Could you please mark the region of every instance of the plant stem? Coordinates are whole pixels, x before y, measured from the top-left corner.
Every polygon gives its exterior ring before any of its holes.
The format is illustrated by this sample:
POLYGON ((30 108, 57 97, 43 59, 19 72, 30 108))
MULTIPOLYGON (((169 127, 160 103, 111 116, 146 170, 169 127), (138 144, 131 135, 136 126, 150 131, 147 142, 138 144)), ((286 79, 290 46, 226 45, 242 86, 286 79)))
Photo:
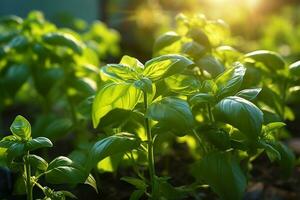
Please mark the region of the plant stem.
POLYGON ((29 152, 28 150, 25 158, 25 165, 26 181, 26 186, 27 200, 33 200, 32 189, 33 189, 31 181, 31 170, 29 160, 29 152))
POLYGON ((192 130, 194 135, 199 143, 200 148, 202 152, 200 153, 205 154, 206 152, 206 150, 203 145, 204 145, 203 141, 202 140, 194 128, 193 130, 192 130))
POLYGON ((285 118, 284 120, 285 115, 284 117, 285 113, 285 106, 287 91, 286 91, 288 84, 287 85, 287 81, 285 78, 283 81, 282 91, 281 92, 282 96, 281 109, 282 107, 281 113, 282 111, 281 116, 281 117, 284 122, 285 118))
POLYGON ((213 123, 214 122, 214 118, 212 113, 210 104, 208 103, 207 102, 207 106, 209 118, 210 122, 213 123))
MULTIPOLYGON (((148 158, 149 172, 151 185, 152 193, 153 195, 155 180, 154 181, 155 176, 155 169, 154 160, 153 145, 153 141, 151 133, 150 122, 148 118, 146 116, 145 118, 145 124, 147 136, 148 146, 147 144, 148 152, 148 158)), ((148 105, 147 93, 145 91, 143 92, 144 96, 144 102, 145 112, 147 111, 148 105)))

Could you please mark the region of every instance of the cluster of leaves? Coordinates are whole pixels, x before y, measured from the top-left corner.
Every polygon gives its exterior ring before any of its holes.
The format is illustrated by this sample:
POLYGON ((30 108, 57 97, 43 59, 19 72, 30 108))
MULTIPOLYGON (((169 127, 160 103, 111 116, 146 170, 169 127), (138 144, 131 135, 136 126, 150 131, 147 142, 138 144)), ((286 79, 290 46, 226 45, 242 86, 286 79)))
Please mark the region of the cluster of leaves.
MULTIPOLYGON (((77 124, 79 113, 82 118, 92 120, 93 126, 107 135, 99 140, 72 152, 69 157, 58 157, 48 164, 43 158, 30 154, 30 151, 43 147, 49 147, 53 144, 45 137, 31 138, 30 124, 22 117, 17 117, 11 128, 13 135, 3 138, 0 143, 8 166, 12 169, 19 163, 25 167, 23 171, 27 187, 36 185, 42 189, 46 197, 63 196, 68 193, 61 191, 57 192, 39 185, 36 180, 43 175, 48 182, 55 184, 66 183, 71 184, 86 183, 98 188, 90 172, 109 157, 114 165, 114 169, 126 156, 134 170, 136 176, 121 178, 136 188, 129 199, 134 200, 147 198, 155 200, 160 199, 183 199, 189 196, 197 197, 198 189, 208 184, 221 199, 242 199, 247 183, 251 162, 262 153, 266 153, 270 160, 278 162, 285 176, 291 175, 295 159, 293 153, 279 140, 286 131, 282 128, 285 124, 280 121, 293 118, 293 113, 286 104, 299 80, 300 74, 300 63, 286 64, 279 54, 264 49, 244 54, 229 46, 224 45, 230 33, 227 25, 222 20, 211 21, 200 15, 189 17, 182 15, 177 16, 177 27, 175 31, 165 33, 157 39, 154 45, 154 58, 143 64, 138 59, 128 56, 123 56, 119 64, 107 64, 99 70, 96 49, 92 42, 97 34, 96 30, 81 36, 69 30, 57 28, 43 19, 39 13, 33 12, 25 21, 13 16, 2 21, 7 30, 16 30, 18 34, 1 45, 1 55, 4 59, 0 63, 3 90, 16 92, 28 78, 28 85, 33 83, 37 92, 47 101, 56 102, 64 96, 66 101, 61 105, 69 105, 69 112, 72 120, 67 127, 64 123, 49 122, 49 116, 40 118, 36 126, 36 134, 47 136, 55 133, 64 134, 74 125, 84 132, 82 124, 77 124), (198 142, 198 148, 192 149, 195 160, 189 173, 195 177, 195 183, 175 187, 169 183, 170 177, 160 176, 156 173, 155 156, 162 155, 166 147, 175 142, 179 138, 198 142), (8 81, 13 79, 12 85, 24 80, 12 90, 6 90, 8 81), (37 174, 32 177, 28 175, 28 166, 32 166, 37 174), (25 63, 27 68, 20 67, 15 69, 10 64, 25 63), (24 76, 24 72, 16 73, 26 68, 26 79, 19 78, 24 76), (97 84, 102 82, 97 92, 97 84), (148 173, 143 169, 148 168, 148 173)), ((44 112, 49 113, 48 102, 44 112)), ((4 92, 5 97, 11 94, 4 92)), ((30 194, 29 187, 26 194, 30 194)))
POLYGON ((78 33, 70 29, 57 27, 52 23, 46 20, 41 12, 35 11, 29 13, 25 19, 15 16, 5 16, 0 18, 0 91, 0 112, 12 105, 28 104, 42 111, 33 127, 33 134, 38 134, 42 133, 51 139, 55 139, 59 138, 73 128, 79 120, 85 119, 90 119, 89 109, 91 108, 90 97, 94 95, 101 80, 98 75, 101 60, 108 56, 115 55, 119 52, 118 48, 119 36, 117 32, 108 28, 101 22, 95 22, 80 33, 78 33), (53 111, 54 109, 60 112, 59 116, 55 115, 53 111), (37 100, 32 103, 32 99, 37 100))
POLYGON ((197 15, 190 18, 179 14, 177 32, 169 32, 159 37, 154 46, 154 53, 155 57, 143 65, 136 59, 125 55, 119 64, 109 64, 102 68, 101 73, 107 83, 98 91, 93 103, 92 116, 94 127, 111 125, 116 131, 126 131, 135 133, 141 140, 141 144, 136 150, 139 157, 147 153, 150 182, 142 175, 138 173, 139 178, 125 178, 124 180, 136 186, 137 190, 132 194, 131 199, 138 199, 142 197, 144 192, 152 199, 183 199, 195 186, 174 187, 167 182, 168 178, 156 176, 152 160, 153 152, 151 152, 164 134, 171 133, 176 136, 190 136, 199 142, 198 159, 193 165, 191 173, 196 179, 195 185, 207 184, 223 199, 242 199, 247 184, 249 165, 256 157, 265 152, 271 161, 277 161, 282 169, 285 176, 289 176, 292 171, 295 159, 293 153, 279 140, 282 134, 283 120, 292 117, 292 111, 285 105, 290 94, 288 88, 294 87, 294 81, 299 79, 299 61, 288 66, 278 53, 265 50, 260 50, 244 54, 229 46, 222 46, 229 33, 227 25, 221 20, 213 21, 208 20, 202 15, 197 15), (124 111, 127 115, 122 116, 119 109, 128 110, 133 112, 124 111), (137 127, 144 127, 144 138, 137 127), (154 172, 154 182, 151 176, 154 172), (151 191, 145 190, 150 187, 151 191))
POLYGON ((43 199, 63 200, 67 197, 76 198, 73 194, 67 191, 56 191, 49 189, 51 188, 41 186, 38 181, 43 176, 45 176, 46 181, 53 184, 60 184, 64 183, 75 184, 80 182, 90 184, 94 184, 92 181, 94 180, 92 176, 84 173, 86 172, 78 165, 68 158, 61 156, 56 158, 49 163, 43 158, 37 155, 31 153, 31 151, 35 151, 42 148, 48 148, 53 146, 52 142, 47 137, 42 137, 32 138, 31 133, 31 125, 25 118, 19 115, 14 120, 10 128, 12 134, 3 138, 0 142, 0 148, 4 150, 1 156, 2 160, 5 160, 7 166, 9 166, 13 171, 22 173, 24 178, 23 187, 25 189, 29 199, 33 199, 32 192, 34 186, 38 186, 43 192, 45 196, 43 199), (90 179, 86 179, 89 175, 90 179))

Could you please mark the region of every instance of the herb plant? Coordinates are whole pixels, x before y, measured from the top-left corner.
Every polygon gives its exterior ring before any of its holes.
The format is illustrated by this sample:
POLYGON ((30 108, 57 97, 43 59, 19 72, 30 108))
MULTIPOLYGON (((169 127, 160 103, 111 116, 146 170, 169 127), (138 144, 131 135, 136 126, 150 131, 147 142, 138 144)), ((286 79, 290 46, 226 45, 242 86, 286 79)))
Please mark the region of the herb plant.
MULTIPOLYGON (((22 174, 28 200, 34 199, 33 194, 33 189, 35 185, 42 191, 45 196, 43 199, 52 199, 61 200, 67 197, 76 198, 73 194, 67 191, 54 191, 46 186, 42 186, 38 181, 43 175, 48 182, 56 184, 68 183, 72 184, 75 183, 84 182, 86 177, 82 168, 71 160, 69 158, 61 156, 56 158, 49 163, 43 158, 30 152, 44 148, 48 148, 53 146, 52 142, 46 137, 31 138, 31 125, 25 118, 19 115, 15 119, 10 128, 12 134, 3 138, 0 142, 0 148, 4 148, 7 166, 14 171, 20 171, 22 174)), ((86 182, 91 182, 92 178, 91 176, 86 182)))

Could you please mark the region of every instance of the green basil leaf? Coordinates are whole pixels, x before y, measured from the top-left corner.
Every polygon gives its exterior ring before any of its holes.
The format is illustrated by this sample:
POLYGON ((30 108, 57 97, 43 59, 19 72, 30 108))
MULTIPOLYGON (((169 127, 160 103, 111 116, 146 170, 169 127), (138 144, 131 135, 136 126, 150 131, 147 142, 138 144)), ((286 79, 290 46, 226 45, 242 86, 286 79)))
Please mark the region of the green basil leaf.
POLYGON ((180 40, 181 36, 179 35, 175 32, 167 32, 157 38, 154 44, 153 50, 154 54, 158 55, 161 50, 167 47, 173 43, 179 40, 180 40))
POLYGON ((185 95, 190 95, 196 93, 199 88, 201 84, 200 85, 200 81, 198 81, 198 79, 193 76, 186 75, 180 74, 177 74, 173 75, 164 79, 165 82, 168 88, 173 92, 185 95))
POLYGON ((258 62, 262 63, 263 64, 269 69, 271 70, 284 69, 285 65, 285 63, 282 57, 278 54, 274 52, 266 50, 259 50, 248 53, 244 56, 250 58, 251 58, 258 62))
POLYGON ((159 121, 160 125, 164 126, 169 127, 169 130, 180 136, 184 135, 192 129, 194 125, 194 120, 193 115, 189 106, 186 101, 173 97, 165 97, 159 101, 153 102, 148 108, 146 113, 146 117, 156 121, 159 121))
POLYGON ((54 145, 52 143, 48 138, 44 137, 38 137, 33 139, 32 139, 27 142, 26 144, 26 148, 28 151, 32 151, 40 148, 51 147, 54 145))
POLYGON ((243 65, 239 64, 236 64, 235 66, 227 70, 223 73, 218 76, 215 80, 215 82, 218 88, 217 94, 219 98, 223 98, 223 97, 232 95, 237 92, 241 85, 243 80, 244 74, 245 76, 246 69, 243 65))
POLYGON ((98 191, 97 184, 95 178, 91 175, 93 174, 89 174, 89 175, 85 181, 84 184, 90 185, 90 186, 94 188, 97 193, 98 193, 98 191))
POLYGON ((285 126, 286 124, 282 122, 273 122, 268 124, 263 127, 263 131, 266 133, 270 133, 281 128, 285 126))
POLYGON ((195 60, 196 60, 203 56, 206 52, 206 48, 202 45, 197 43, 198 42, 191 41, 189 42, 187 42, 182 45, 181 50, 182 53, 187 55, 195 60))
POLYGON ((16 142, 17 142, 21 139, 20 138, 13 135, 8 135, 10 136, 7 136, 1 139, 0 144, 0 148, 8 148, 13 144, 16 142))
POLYGON ((46 171, 48 167, 48 164, 42 157, 35 155, 32 154, 28 156, 29 162, 31 167, 33 167, 42 171, 46 171))
POLYGON ((114 78, 111 80, 121 81, 119 80, 127 81, 131 82, 139 79, 140 75, 138 74, 141 74, 144 68, 144 66, 140 61, 135 58, 126 55, 124 56, 123 56, 119 64, 109 64, 103 67, 101 70, 103 73, 111 78, 114 78))
POLYGON ((281 160, 281 154, 270 144, 266 141, 261 140, 257 143, 259 143, 259 146, 263 148, 263 150, 264 148, 268 156, 271 161, 277 160, 281 160))
POLYGON ((254 99, 255 99, 262 89, 260 88, 256 88, 252 89, 245 89, 241 91, 240 91, 234 96, 238 96, 245 99, 250 101, 254 99))
POLYGON ((220 101, 215 107, 214 112, 215 116, 219 121, 224 122, 230 124, 238 129, 246 135, 249 139, 256 140, 261 132, 263 121, 263 114, 261 110, 251 102, 239 97, 234 96, 230 96, 220 101))
POLYGON ((127 133, 121 133, 111 136, 110 136, 99 141, 94 144, 89 153, 87 164, 87 167, 88 171, 92 169, 97 163, 106 157, 109 156, 120 153, 124 153, 127 151, 138 148, 140 144, 140 140, 138 138, 131 134, 127 133))
POLYGON ((137 59, 133 57, 131 57, 127 55, 126 55, 124 56, 123 56, 120 62, 121 65, 124 65, 130 67, 134 69, 138 72, 140 72, 144 69, 144 65, 137 59))
POLYGON ((198 43, 206 47, 206 48, 210 48, 211 46, 210 42, 207 36, 202 30, 198 28, 193 28, 193 27, 188 30, 187 36, 191 38, 198 43))
POLYGON ((6 90, 11 96, 15 95, 28 78, 30 74, 30 70, 28 66, 24 64, 21 64, 17 65, 13 65, 8 68, 4 77, 3 78, 3 83, 6 90))
POLYGON ((126 83, 122 82, 124 83, 110 83, 106 85, 97 93, 93 103, 92 111, 92 115, 93 123, 94 127, 97 127, 102 117, 103 117, 112 110, 117 108, 122 109, 128 110, 132 110, 138 102, 141 96, 142 92, 142 91, 136 88, 133 84, 126 83))
POLYGON ((300 61, 299 61, 292 63, 289 67, 289 71, 292 76, 300 76, 300 61))
POLYGON ((205 56, 198 60, 197 60, 196 64, 202 69, 206 71, 214 78, 218 76, 219 75, 224 72, 225 68, 221 62, 216 58, 211 56, 205 56))
POLYGON ((147 62, 146 61, 144 72, 143 70, 143 75, 150 79, 154 82, 159 80, 170 76, 181 72, 182 71, 187 67, 194 64, 193 61, 192 61, 187 58, 183 56, 172 54, 168 54, 170 55, 165 55, 158 57, 152 59, 147 62))
POLYGON ((14 135, 24 140, 29 140, 31 136, 31 126, 29 122, 23 116, 19 115, 18 115, 13 122, 10 128, 10 129, 13 134, 14 135))
POLYGON ((244 193, 247 185, 247 181, 245 176, 236 158, 229 152, 221 153, 223 152, 217 152, 215 153, 211 153, 204 156, 200 161, 196 162, 192 168, 192 173, 199 181, 203 181, 211 187, 213 191, 217 193, 222 200, 238 200, 242 199, 244 193))
POLYGON ((133 81, 138 79, 138 72, 133 68, 129 66, 121 64, 109 64, 101 68, 101 72, 103 72, 103 73, 111 78, 114 78, 111 80, 121 81, 119 80, 128 81, 133 81))
POLYGON ((81 42, 76 39, 75 37, 70 34, 66 33, 52 32, 54 33, 48 33, 44 35, 43 36, 43 41, 48 44, 56 46, 62 46, 67 47, 71 49, 76 53, 81 55, 83 52, 82 47, 83 49, 81 42))
POLYGON ((25 148, 25 144, 23 143, 15 143, 11 145, 7 150, 7 158, 9 162, 20 156, 25 154, 26 153, 25 148))
POLYGON ((206 93, 197 93, 196 95, 192 96, 189 100, 189 101, 192 105, 194 104, 209 103, 213 103, 215 100, 214 96, 212 94, 206 93))
POLYGON ((2 16, 0 19, 0 24, 9 25, 19 25, 23 23, 23 19, 17 16, 13 15, 5 15, 7 16, 2 16))
POLYGON ((62 156, 56 158, 51 162, 49 164, 46 173, 46 179, 49 183, 56 184, 71 184, 84 183, 88 176, 88 174, 84 169, 84 168, 74 162, 70 159, 66 157, 62 156))
POLYGON ((207 36, 209 39, 211 45, 215 47, 220 46, 218 45, 222 44, 222 41, 229 36, 230 32, 228 25, 222 20, 218 19, 219 20, 211 21, 207 21, 206 25, 204 27, 204 31, 207 36))

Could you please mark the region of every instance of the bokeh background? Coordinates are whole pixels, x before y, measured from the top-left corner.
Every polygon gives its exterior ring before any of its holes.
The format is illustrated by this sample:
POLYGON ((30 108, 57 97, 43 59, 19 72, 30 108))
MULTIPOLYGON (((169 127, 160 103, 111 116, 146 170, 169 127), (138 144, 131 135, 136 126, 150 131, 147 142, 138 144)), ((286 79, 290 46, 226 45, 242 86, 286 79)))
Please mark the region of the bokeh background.
MULTIPOLYGON (((300 45, 297 44, 297 40, 300 36, 300 0, 294 0, 78 0, 42 0, 44 1, 32 0, 25 1, 17 0, 2 0, 0 3, 0 15, 12 14, 24 17, 32 10, 39 10, 43 12, 47 19, 59 26, 66 27, 76 26, 74 21, 76 19, 80 19, 90 23, 97 19, 102 21, 119 31, 122 37, 121 42, 121 46, 124 53, 132 54, 144 60, 151 58, 153 40, 160 34, 171 28, 174 24, 174 18, 179 13, 201 13, 206 15, 210 19, 223 19, 229 26, 233 37, 231 42, 233 46, 241 50, 246 51, 262 48, 273 50, 294 61, 299 57, 300 45)), ((80 27, 80 22, 76 24, 80 27)))

